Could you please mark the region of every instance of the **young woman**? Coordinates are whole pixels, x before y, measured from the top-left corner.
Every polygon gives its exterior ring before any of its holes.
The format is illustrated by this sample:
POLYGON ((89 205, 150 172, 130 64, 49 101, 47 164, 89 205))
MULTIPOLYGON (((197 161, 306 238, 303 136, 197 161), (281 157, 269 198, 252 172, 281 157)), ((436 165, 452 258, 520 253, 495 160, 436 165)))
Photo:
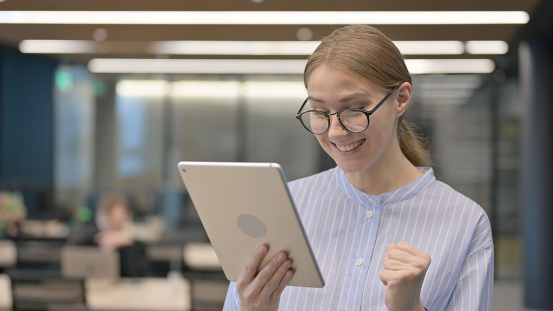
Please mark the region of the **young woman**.
POLYGON ((412 95, 412 80, 400 52, 388 38, 374 27, 358 25, 336 30, 322 42, 307 62, 304 77, 308 97, 301 107, 297 117, 308 131, 313 133, 322 147, 337 163, 337 167, 313 176, 290 182, 289 186, 326 283, 325 288, 286 287, 293 275, 292 263, 285 253, 279 253, 258 273, 259 264, 268 251, 264 245, 253 254, 236 283, 230 283, 224 310, 388 310, 392 311, 429 310, 490 310, 493 285, 493 245, 489 221, 483 209, 474 202, 443 183, 436 180, 430 167, 428 154, 403 119, 412 95))

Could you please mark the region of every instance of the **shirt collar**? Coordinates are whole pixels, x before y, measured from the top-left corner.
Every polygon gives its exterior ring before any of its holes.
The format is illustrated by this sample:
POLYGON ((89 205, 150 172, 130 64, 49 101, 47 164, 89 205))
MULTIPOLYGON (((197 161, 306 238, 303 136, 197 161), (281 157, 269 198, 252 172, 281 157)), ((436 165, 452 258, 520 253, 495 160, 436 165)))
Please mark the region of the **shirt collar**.
POLYGON ((378 204, 382 205, 387 204, 391 204, 406 200, 416 195, 436 181, 434 174, 433 169, 429 167, 416 167, 424 174, 411 183, 396 190, 378 195, 372 195, 364 193, 351 184, 347 178, 344 171, 343 171, 338 167, 336 167, 336 177, 338 185, 342 192, 351 199, 362 204, 371 204, 375 205, 378 204))

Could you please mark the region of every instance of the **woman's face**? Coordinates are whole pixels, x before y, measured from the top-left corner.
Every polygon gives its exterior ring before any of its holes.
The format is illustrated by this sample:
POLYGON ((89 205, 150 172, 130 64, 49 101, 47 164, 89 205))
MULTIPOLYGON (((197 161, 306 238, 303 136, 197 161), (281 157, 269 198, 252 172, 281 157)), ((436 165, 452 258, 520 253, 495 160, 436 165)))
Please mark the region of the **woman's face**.
MULTIPOLYGON (((378 109, 370 118, 369 126, 364 132, 356 133, 350 132, 342 126, 335 115, 331 117, 330 128, 325 134, 315 135, 323 149, 330 155, 341 169, 347 173, 355 173, 362 172, 377 164, 385 163, 386 157, 393 150, 392 143, 397 143, 397 124, 399 116, 396 101, 396 97, 393 93, 378 109)), ((328 113, 335 113, 347 108, 360 108, 366 110, 371 110, 387 95, 389 90, 385 90, 361 78, 334 69, 323 64, 313 70, 308 78, 307 85, 309 100, 311 107, 307 107, 303 110, 311 109, 318 110, 328 113)))

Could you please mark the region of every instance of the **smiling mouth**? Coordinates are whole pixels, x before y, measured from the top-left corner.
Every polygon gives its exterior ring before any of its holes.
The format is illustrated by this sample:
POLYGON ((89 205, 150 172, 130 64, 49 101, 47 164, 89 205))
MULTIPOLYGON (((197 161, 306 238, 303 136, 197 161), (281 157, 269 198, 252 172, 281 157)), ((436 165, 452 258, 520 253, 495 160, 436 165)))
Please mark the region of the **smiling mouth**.
POLYGON ((365 139, 362 139, 351 144, 347 145, 340 146, 335 144, 335 145, 339 151, 344 152, 348 152, 356 149, 360 146, 365 142, 365 139))

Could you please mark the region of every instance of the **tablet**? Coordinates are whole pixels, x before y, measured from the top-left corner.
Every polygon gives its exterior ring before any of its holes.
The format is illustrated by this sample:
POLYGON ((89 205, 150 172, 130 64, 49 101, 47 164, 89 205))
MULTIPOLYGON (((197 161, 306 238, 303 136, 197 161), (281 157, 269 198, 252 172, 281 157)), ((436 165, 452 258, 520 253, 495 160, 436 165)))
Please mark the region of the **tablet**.
POLYGON ((289 284, 290 286, 323 287, 324 281, 292 199, 291 198, 281 165, 274 163, 214 162, 179 162, 178 167, 184 183, 228 280, 236 281, 251 255, 261 244, 269 245, 269 252, 261 264, 262 269, 278 251, 286 251, 293 262, 294 275, 289 284))

